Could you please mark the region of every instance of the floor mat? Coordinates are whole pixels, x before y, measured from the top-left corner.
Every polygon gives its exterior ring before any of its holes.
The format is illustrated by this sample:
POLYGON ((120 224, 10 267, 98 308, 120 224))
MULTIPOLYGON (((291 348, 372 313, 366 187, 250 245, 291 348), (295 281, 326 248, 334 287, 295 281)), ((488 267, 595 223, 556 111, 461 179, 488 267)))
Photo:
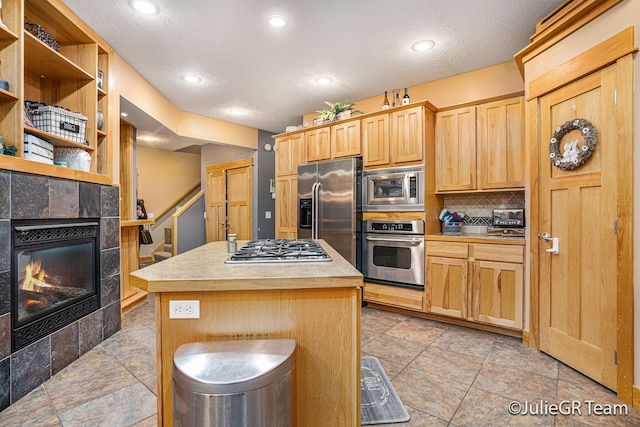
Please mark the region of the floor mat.
POLYGON ((369 356, 361 357, 361 425, 369 425, 395 423, 405 422, 409 421, 410 417, 403 405, 385 373, 379 361, 376 357, 369 356))

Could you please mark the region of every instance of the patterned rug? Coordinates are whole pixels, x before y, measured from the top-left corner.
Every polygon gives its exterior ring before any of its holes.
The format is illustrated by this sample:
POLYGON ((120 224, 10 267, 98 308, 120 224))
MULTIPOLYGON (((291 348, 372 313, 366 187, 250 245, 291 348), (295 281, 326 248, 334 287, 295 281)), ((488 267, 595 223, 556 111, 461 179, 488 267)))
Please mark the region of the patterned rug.
POLYGON ((385 373, 379 361, 376 357, 369 356, 361 357, 361 425, 369 425, 408 422, 410 417, 403 405, 385 373))

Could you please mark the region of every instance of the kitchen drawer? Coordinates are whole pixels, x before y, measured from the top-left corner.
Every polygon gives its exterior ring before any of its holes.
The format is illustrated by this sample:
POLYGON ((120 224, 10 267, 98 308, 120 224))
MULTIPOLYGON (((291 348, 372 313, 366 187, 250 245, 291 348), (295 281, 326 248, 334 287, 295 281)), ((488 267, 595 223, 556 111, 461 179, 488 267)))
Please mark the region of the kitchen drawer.
POLYGON ((437 256, 455 258, 467 258, 469 255, 469 244, 465 243, 444 241, 426 241, 426 256, 437 256))
POLYGON ((416 311, 422 311, 423 307, 423 296, 424 292, 422 291, 394 286, 375 284, 364 282, 364 300, 368 302, 377 303, 390 306, 394 306, 408 309, 416 311))
POLYGON ((524 263, 524 250, 523 246, 491 244, 472 244, 470 250, 469 256, 477 260, 483 260, 505 262, 520 263, 524 263))

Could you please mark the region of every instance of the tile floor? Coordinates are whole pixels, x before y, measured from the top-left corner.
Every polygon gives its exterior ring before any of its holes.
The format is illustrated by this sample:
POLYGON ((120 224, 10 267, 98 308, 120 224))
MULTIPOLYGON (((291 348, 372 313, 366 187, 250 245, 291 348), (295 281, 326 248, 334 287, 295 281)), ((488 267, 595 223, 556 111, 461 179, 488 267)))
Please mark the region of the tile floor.
MULTIPOLYGON (((396 426, 575 426, 640 426, 640 412, 629 407, 627 415, 588 415, 588 405, 597 405, 621 412, 622 404, 613 393, 548 356, 523 346, 518 339, 369 308, 362 308, 362 355, 377 356, 411 416, 411 421, 396 426), (576 402, 580 411, 567 416, 537 415, 510 415, 508 408, 512 401, 544 411, 561 402, 576 402)), ((126 314, 123 329, 0 414, 0 427, 31 426, 156 426, 155 367, 155 325, 152 299, 126 314)))

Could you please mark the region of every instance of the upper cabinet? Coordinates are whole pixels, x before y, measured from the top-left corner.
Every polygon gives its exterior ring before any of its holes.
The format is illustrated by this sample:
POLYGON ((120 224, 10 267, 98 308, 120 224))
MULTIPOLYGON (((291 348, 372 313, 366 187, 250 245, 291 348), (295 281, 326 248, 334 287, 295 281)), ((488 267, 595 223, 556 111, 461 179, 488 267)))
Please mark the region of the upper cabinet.
POLYGON ((275 142, 276 164, 276 176, 293 175, 297 175, 298 171, 297 170, 298 166, 305 163, 306 153, 305 137, 304 133, 298 133, 277 138, 275 142))
POLYGON ((330 138, 331 134, 330 127, 322 127, 305 132, 307 160, 309 162, 328 160, 331 158, 331 140, 330 138))
POLYGON ((110 183, 113 169, 110 137, 109 102, 108 89, 112 49, 58 0, 4 0, 1 17, 10 30, 0 29, 0 77, 10 82, 10 90, 0 93, 0 134, 5 138, 5 145, 16 145, 16 158, 0 157, 0 167, 4 168, 97 182, 110 183), (25 156, 24 134, 33 135, 57 147, 70 147, 88 152, 91 158, 90 171, 67 170, 62 167, 22 160, 25 156), (24 101, 42 102, 49 106, 58 106, 82 116, 71 115, 56 109, 50 126, 44 131, 24 122, 24 101), (57 129, 64 125, 64 131, 77 132, 71 137, 57 129), (49 35, 48 39, 42 36, 43 32, 49 35))
POLYGON ((508 189, 520 189, 524 187, 524 164, 525 160, 524 139, 524 101, 522 96, 439 112, 436 116, 436 191, 445 192, 508 189))
POLYGON ((386 113, 374 115, 363 118, 361 122, 362 136, 363 167, 370 167, 387 166, 420 163, 424 161, 425 144, 432 140, 427 134, 433 133, 433 116, 435 109, 430 103, 406 108, 402 108, 386 113))
POLYGON ((476 110, 474 106, 436 113, 435 137, 436 158, 436 191, 472 190, 476 188, 476 110))
POLYGON ((513 188, 524 187, 525 155, 524 132, 524 97, 519 97, 483 104, 477 107, 477 126, 478 168, 479 188, 484 189, 513 188))
POLYGON ((361 152, 361 127, 359 119, 336 124, 331 126, 331 133, 330 137, 331 153, 331 158, 350 157, 360 156, 361 152))

